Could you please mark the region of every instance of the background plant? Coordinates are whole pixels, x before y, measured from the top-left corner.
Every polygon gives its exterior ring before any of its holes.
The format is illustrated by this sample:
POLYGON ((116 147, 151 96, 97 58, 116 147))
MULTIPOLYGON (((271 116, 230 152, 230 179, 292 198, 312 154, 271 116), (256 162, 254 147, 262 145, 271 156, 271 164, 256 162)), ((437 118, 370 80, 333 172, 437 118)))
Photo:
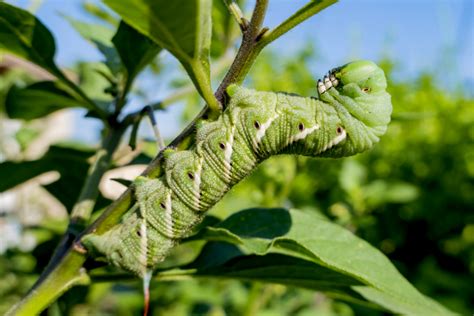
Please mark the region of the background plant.
MULTIPOLYGON (((394 97, 395 119, 382 143, 369 153, 341 161, 309 160, 302 158, 278 157, 267 162, 220 203, 213 211, 214 216, 224 218, 248 206, 292 206, 333 219, 381 249, 393 259, 405 275, 427 294, 437 298, 457 311, 468 311, 472 291, 469 286, 472 263, 472 222, 468 211, 472 209, 472 151, 466 138, 472 141, 472 101, 460 94, 446 93, 435 86, 427 74, 411 82, 405 83, 391 82, 391 92, 394 97), (445 125, 458 127, 446 132, 445 125)), ((125 23, 120 24, 105 11, 89 6, 89 10, 118 27, 115 36, 112 28, 100 28, 70 19, 72 24, 104 53, 106 64, 79 64, 76 79, 69 77, 53 63, 54 50, 46 31, 36 24, 34 36, 24 38, 12 32, 10 12, 4 10, 0 35, 10 40, 13 33, 21 42, 2 41, 3 48, 40 65, 59 80, 37 83, 26 75, 8 71, 4 82, 24 83, 26 88, 5 86, 5 111, 10 117, 28 120, 41 118, 59 108, 74 106, 86 108, 89 115, 104 121, 104 137, 102 150, 67 145, 53 146, 41 157, 34 160, 1 163, 3 191, 46 171, 57 170, 61 179, 44 186, 72 213, 67 235, 61 237, 65 224, 57 228, 48 218, 38 226, 24 229, 34 234, 39 242, 34 251, 26 252, 11 247, 2 258, 5 310, 26 291, 50 258, 52 247, 61 239, 67 247, 88 222, 92 211, 98 216, 109 202, 97 190, 98 182, 127 127, 137 126, 142 116, 141 112, 125 114, 128 96, 139 91, 131 89, 134 77, 150 61, 156 71, 163 71, 155 57, 163 46, 178 57, 200 93, 215 113, 220 108, 210 89, 206 63, 198 63, 207 57, 189 47, 174 47, 157 33, 149 33, 140 22, 153 15, 153 9, 141 13, 138 22, 126 14, 134 11, 124 2, 123 7, 112 7, 141 34, 125 23), (125 45, 130 37, 140 44, 133 47, 125 45), (89 169, 89 162, 92 156, 98 163, 89 169), (94 171, 85 179, 88 169, 94 171)), ((203 282, 197 276, 186 282, 154 282, 152 290, 155 311, 165 313, 253 313, 258 310, 289 313, 319 310, 350 314, 364 308, 350 302, 335 300, 335 295, 318 296, 317 305, 312 292, 263 283, 214 280, 203 282)), ((85 312, 124 313, 142 308, 140 285, 125 275, 123 284, 99 283, 119 278, 114 271, 93 269, 92 275, 75 274, 77 285, 50 308, 67 314, 85 312)), ((314 79, 307 69, 314 58, 313 50, 309 49, 297 57, 286 60, 275 54, 268 54, 254 66, 248 85, 260 89, 289 91, 309 95, 313 93, 314 79), (281 80, 273 80, 274 64, 283 64, 281 80)), ((237 25, 223 3, 214 1, 213 13, 213 40, 210 50, 214 65, 223 64, 222 69, 229 68, 227 52, 238 37, 237 25)), ((163 270, 190 262, 200 253, 194 264, 214 265, 207 256, 227 250, 231 257, 221 256, 222 263, 235 262, 235 249, 227 244, 204 244, 205 234, 181 246, 163 266, 163 270)), ((226 83, 242 80, 262 47, 244 40, 260 35, 262 25, 254 20, 244 34, 241 57, 245 62, 232 67, 221 82, 226 83)), ((165 108, 178 98, 188 100, 187 113, 195 113, 201 101, 188 81, 181 81, 167 99, 151 103, 155 108, 165 108)), ((42 131, 29 120, 15 135, 23 153, 42 131)), ((126 162, 115 160, 113 166, 150 162, 152 156, 143 153, 126 162)), ((237 263, 267 264, 251 253, 246 256, 239 255, 237 263)), ((332 1, 313 1, 302 12, 314 13, 332 1)), ((209 277, 227 277, 218 261, 209 277)), ((174 143, 186 147, 190 140, 185 132, 174 143)), ((116 203, 124 211, 131 202, 130 196, 116 203)), ((159 174, 159 160, 154 160, 148 169, 159 174)), ((267 1, 257 2, 257 13, 263 14, 267 1)), ((66 247, 60 247, 56 259, 61 263, 66 247)), ((118 219, 119 212, 105 218, 111 223, 118 219)), ((390 77, 393 65, 385 60, 385 67, 390 77)), ((222 89, 217 89, 216 100, 222 102, 222 89)), ((262 273, 252 280, 268 281, 262 273)), ((272 226, 256 218, 254 224, 272 226)), ((233 10, 234 17, 240 19, 239 12, 233 10)), ((156 278, 166 279, 166 272, 156 278)), ((290 261, 296 267, 303 263, 290 261)), ((244 29, 247 23, 239 20, 244 29)), ((178 273, 173 277, 185 277, 178 273)))

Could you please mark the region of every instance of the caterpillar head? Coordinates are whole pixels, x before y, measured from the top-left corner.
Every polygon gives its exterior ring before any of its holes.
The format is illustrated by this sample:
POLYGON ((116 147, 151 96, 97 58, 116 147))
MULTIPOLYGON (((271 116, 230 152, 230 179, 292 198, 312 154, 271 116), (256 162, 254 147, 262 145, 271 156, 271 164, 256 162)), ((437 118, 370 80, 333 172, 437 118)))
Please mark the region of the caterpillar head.
POLYGON ((357 61, 345 65, 330 72, 328 77, 318 83, 318 91, 321 99, 334 106, 339 117, 340 122, 335 133, 344 133, 344 140, 324 152, 321 156, 334 157, 349 156, 366 150, 373 146, 385 132, 390 119, 392 108, 390 97, 386 90, 387 84, 383 70, 371 61, 357 61))

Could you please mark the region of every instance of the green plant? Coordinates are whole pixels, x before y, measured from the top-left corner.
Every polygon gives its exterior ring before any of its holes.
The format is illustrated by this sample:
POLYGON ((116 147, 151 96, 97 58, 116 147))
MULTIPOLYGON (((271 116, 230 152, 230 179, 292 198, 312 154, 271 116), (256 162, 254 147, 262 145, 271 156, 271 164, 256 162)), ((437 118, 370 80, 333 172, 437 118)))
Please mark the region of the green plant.
MULTIPOLYGON (((10 117, 26 119, 39 118, 65 106, 83 107, 104 124, 104 138, 86 177, 78 181, 70 176, 70 170, 60 170, 62 185, 81 192, 74 203, 62 196, 62 200, 70 205, 70 224, 50 263, 27 296, 16 306, 12 313, 25 314, 38 313, 71 287, 93 283, 97 280, 116 279, 118 275, 94 272, 94 264, 86 263, 87 255, 80 243, 80 238, 91 232, 99 234, 109 231, 134 204, 134 198, 129 189, 91 224, 91 216, 96 204, 99 180, 110 167, 112 158, 127 128, 137 126, 143 115, 143 111, 122 116, 135 76, 164 48, 179 60, 207 105, 183 132, 170 143, 171 147, 187 148, 192 145, 194 126, 204 118, 215 119, 225 105, 225 90, 231 83, 241 83, 263 48, 296 25, 330 5, 336 1, 312 1, 271 31, 262 27, 268 1, 257 1, 250 22, 242 17, 235 2, 225 2, 243 32, 241 47, 216 92, 212 94, 209 65, 209 52, 219 55, 223 53, 222 48, 211 45, 211 16, 213 10, 225 17, 213 32, 228 37, 233 33, 229 31, 230 15, 226 15, 227 7, 207 1, 176 1, 171 5, 164 1, 128 0, 130 1, 105 1, 122 19, 113 37, 101 37, 89 35, 105 55, 107 68, 100 72, 108 83, 106 98, 95 100, 69 79, 54 63, 54 43, 48 30, 30 14, 5 4, 0 4, 0 48, 33 62, 47 70, 56 77, 55 81, 35 83, 24 88, 11 88, 6 98, 6 111, 10 117), (126 44, 129 38, 134 38, 134 46, 126 44)), ((200 276, 274 282, 319 290, 333 297, 406 314, 441 314, 448 313, 444 308, 423 296, 405 280, 382 254, 344 229, 310 214, 298 211, 261 209, 250 211, 242 211, 218 223, 207 223, 202 230, 184 243, 208 242, 190 262, 171 261, 156 272, 154 279, 168 279, 191 278, 200 276)), ((66 157, 60 148, 53 148, 41 160, 21 163, 5 162, 0 167, 8 180, 1 185, 4 191, 42 172, 53 169, 52 163, 66 157)), ((144 174, 153 178, 163 173, 161 152, 149 165, 144 174)), ((68 149, 71 158, 83 166, 88 155, 78 150, 68 149)), ((156 109, 171 101, 155 102, 156 109)))

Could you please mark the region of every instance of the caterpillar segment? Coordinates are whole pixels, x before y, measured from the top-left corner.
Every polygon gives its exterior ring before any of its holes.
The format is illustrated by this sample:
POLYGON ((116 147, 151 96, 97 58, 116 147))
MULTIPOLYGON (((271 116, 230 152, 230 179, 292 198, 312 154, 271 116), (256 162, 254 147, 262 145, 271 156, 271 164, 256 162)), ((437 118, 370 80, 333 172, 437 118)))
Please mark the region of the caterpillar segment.
POLYGON ((134 183, 135 196, 138 202, 138 208, 130 210, 120 223, 102 235, 89 234, 81 240, 94 256, 104 256, 112 264, 143 277, 159 263, 180 240, 189 235, 193 228, 202 221, 205 212, 215 205, 231 187, 249 174, 259 163, 272 155, 283 154, 296 154, 315 157, 331 157, 335 158, 353 155, 371 148, 385 132, 391 113, 390 95, 386 91, 386 81, 383 71, 374 63, 367 61, 357 61, 333 70, 317 83, 317 97, 303 97, 286 93, 262 92, 249 89, 233 84, 227 90, 231 100, 227 108, 216 121, 203 121, 197 126, 195 146, 188 151, 168 151, 165 156, 164 173, 160 178, 154 179, 139 176, 134 183))

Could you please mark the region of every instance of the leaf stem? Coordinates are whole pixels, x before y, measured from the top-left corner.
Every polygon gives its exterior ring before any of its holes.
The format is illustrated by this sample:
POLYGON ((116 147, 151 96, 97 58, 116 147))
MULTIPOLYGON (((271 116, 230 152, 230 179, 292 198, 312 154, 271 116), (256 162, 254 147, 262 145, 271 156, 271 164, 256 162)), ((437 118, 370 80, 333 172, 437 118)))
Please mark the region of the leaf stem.
POLYGON ((8 311, 6 315, 25 316, 37 315, 46 308, 62 294, 70 288, 76 285, 86 285, 90 283, 90 279, 85 270, 82 266, 85 259, 85 255, 70 249, 62 258, 61 264, 49 273, 48 277, 43 280, 37 287, 32 288, 26 296, 17 304, 13 306, 11 310, 8 311))
POLYGON ((106 136, 103 141, 101 147, 97 152, 95 156, 93 165, 89 169, 88 174, 83 186, 77 202, 74 206, 71 213, 71 224, 78 226, 83 229, 83 227, 89 220, 99 193, 99 183, 105 173, 109 168, 112 159, 112 155, 115 151, 119 144, 124 131, 123 127, 119 126, 119 128, 109 129, 106 136))
POLYGON ((72 90, 85 102, 89 105, 89 109, 95 111, 101 119, 105 120, 106 122, 108 115, 108 113, 107 113, 103 110, 82 91, 82 89, 67 77, 59 68, 56 67, 48 69, 51 73, 59 79, 72 90))
POLYGON ((222 104, 225 99, 225 89, 232 83, 241 83, 245 78, 262 49, 275 40, 296 26, 322 10, 337 2, 339 0, 315 0, 308 3, 287 19, 282 23, 272 30, 267 31, 261 28, 267 5, 267 1, 257 1, 254 12, 251 19, 249 28, 244 33, 243 40, 236 57, 228 72, 223 80, 216 93, 216 97, 222 104))
POLYGON ((292 29, 296 26, 324 9, 339 1, 337 0, 315 0, 311 1, 301 8, 295 13, 279 25, 272 30, 265 33, 258 45, 264 47, 292 29))

